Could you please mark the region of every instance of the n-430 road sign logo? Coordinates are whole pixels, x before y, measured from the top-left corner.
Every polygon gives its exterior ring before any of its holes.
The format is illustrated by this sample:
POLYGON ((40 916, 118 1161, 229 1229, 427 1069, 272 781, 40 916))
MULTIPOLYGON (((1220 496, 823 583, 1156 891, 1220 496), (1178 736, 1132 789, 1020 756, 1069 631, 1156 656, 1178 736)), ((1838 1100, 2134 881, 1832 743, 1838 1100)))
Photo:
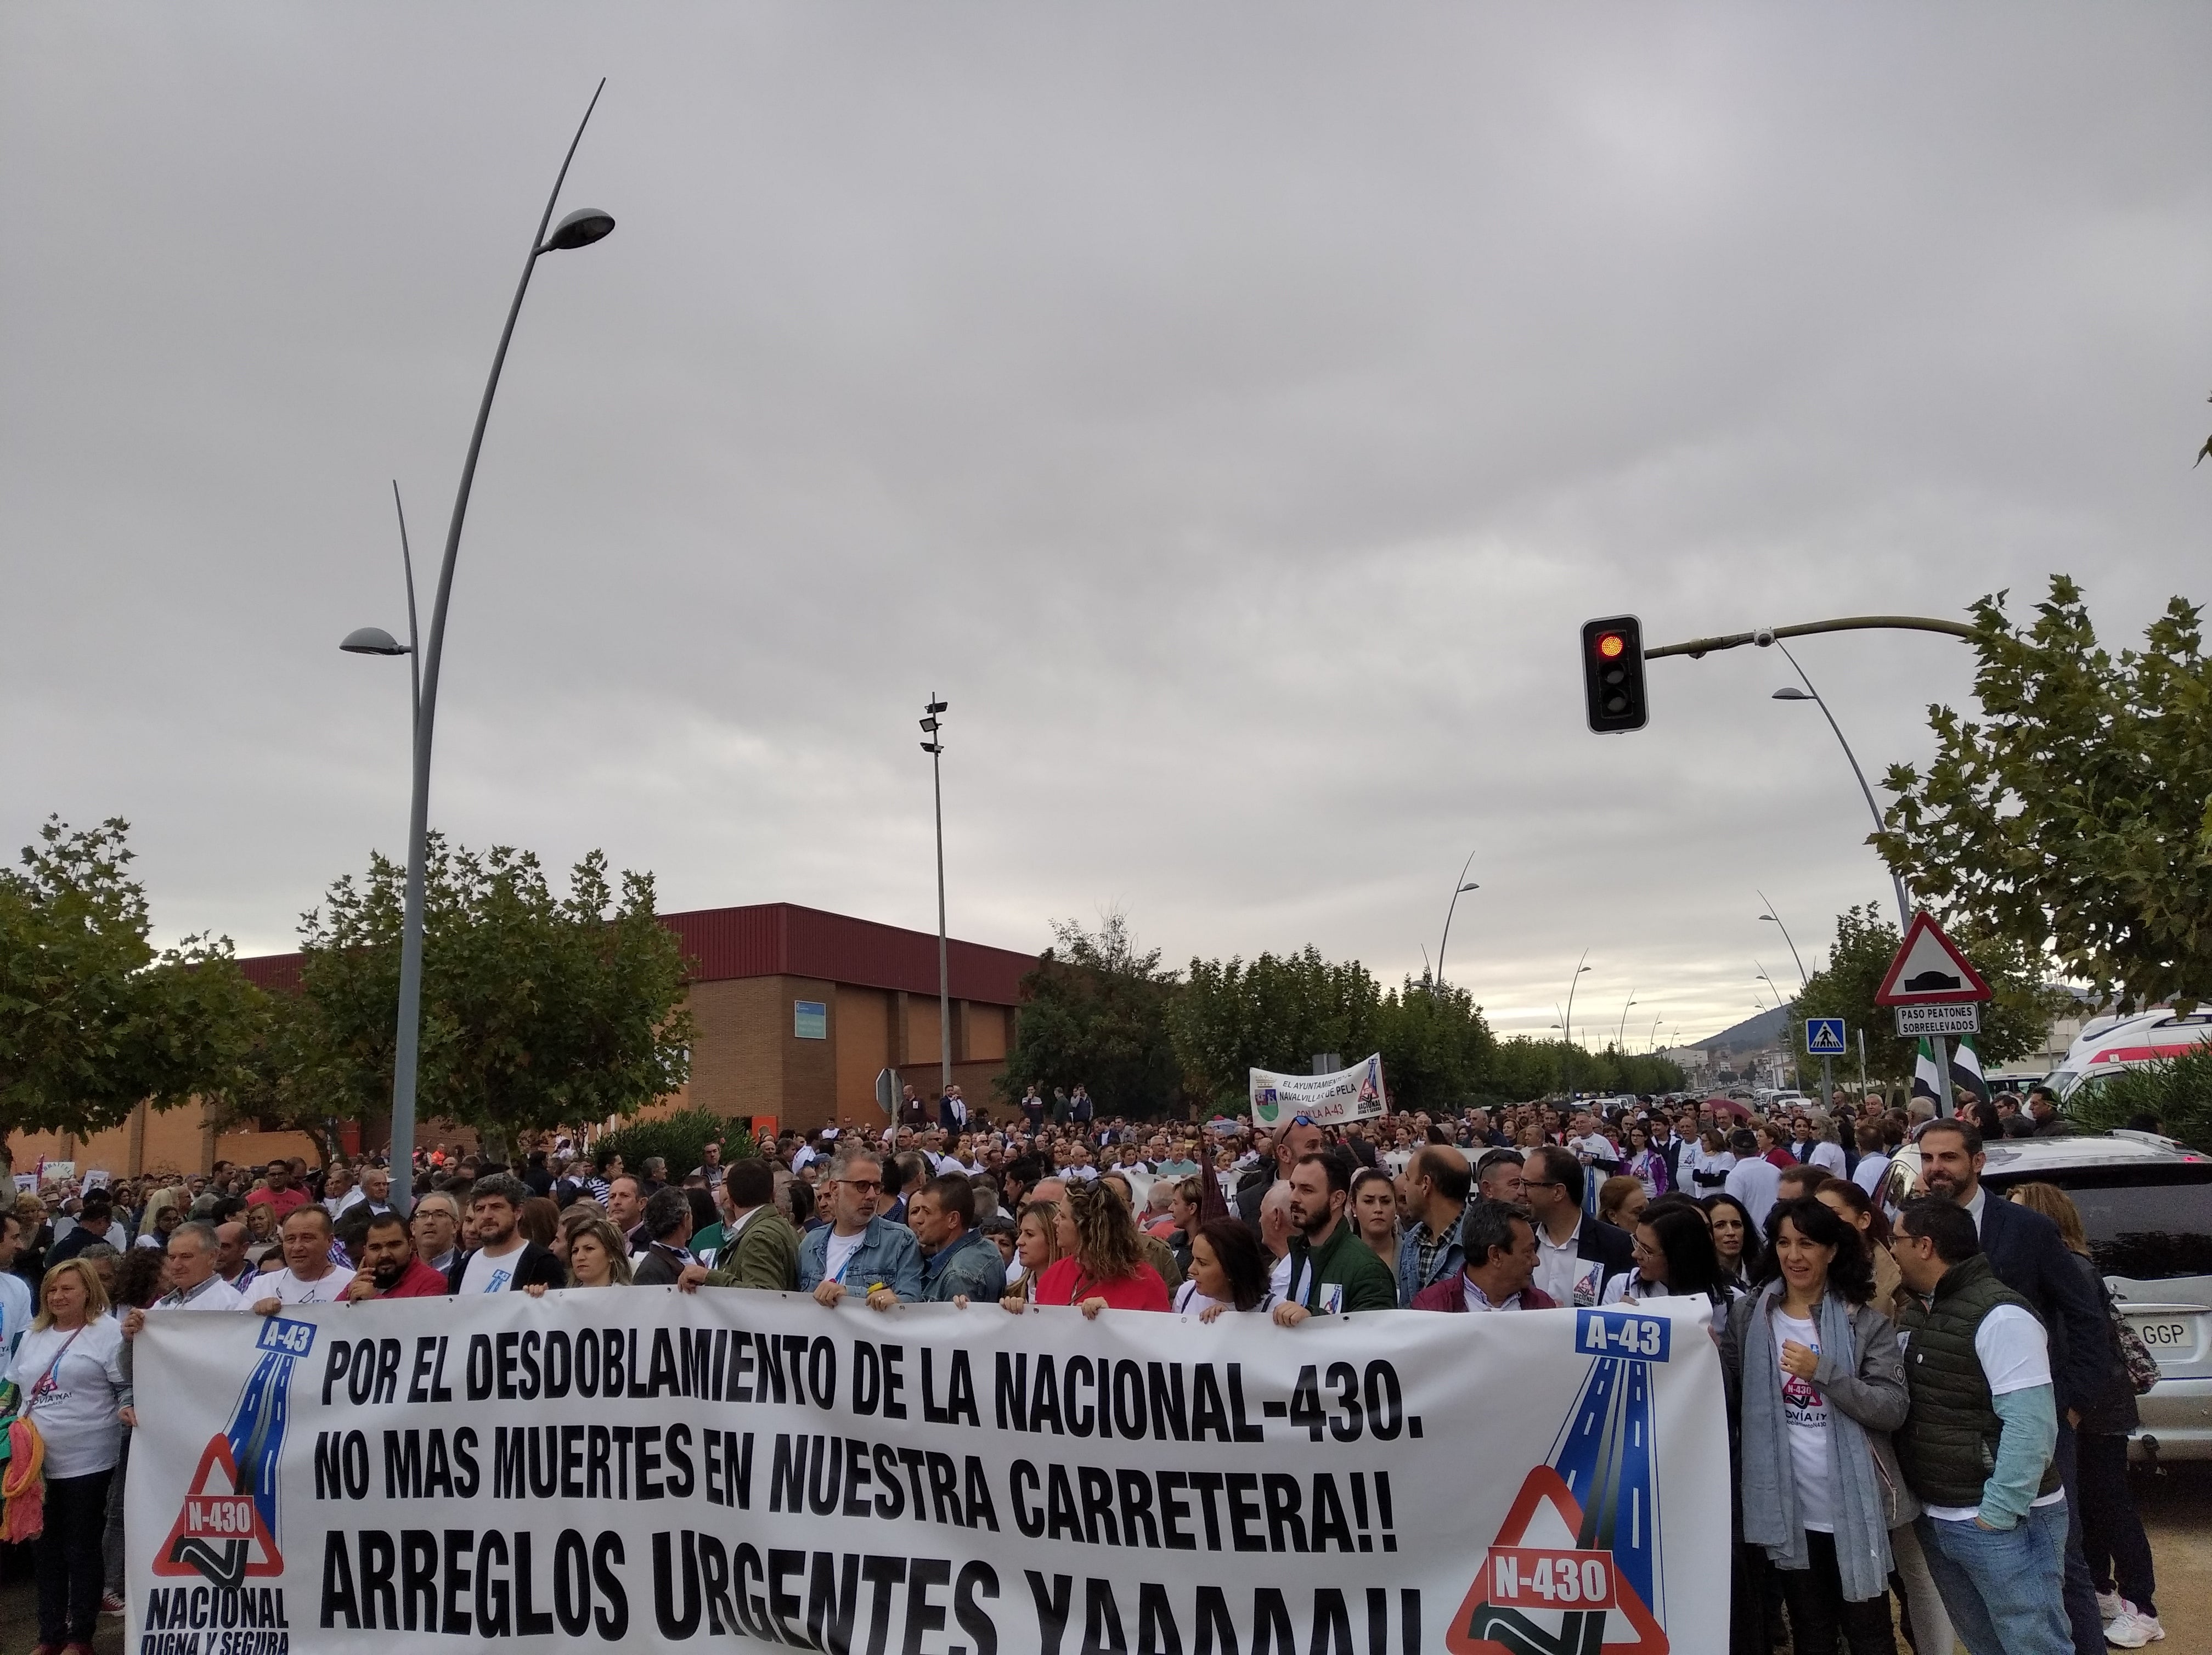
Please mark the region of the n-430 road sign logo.
POLYGON ((1845 1022, 1842 1018, 1813 1018, 1807 1020, 1805 1037, 1807 1051, 1812 1056, 1843 1056, 1845 1050, 1845 1022))
POLYGON ((1672 1324, 1666 1319, 1620 1310, 1577 1311, 1576 1348, 1595 1358, 1545 1464, 1531 1469, 1448 1629, 1445 1642, 1450 1655, 1669 1655, 1660 1557, 1660 1509, 1651 1367, 1670 1360, 1672 1324))
POLYGON ((294 1364, 311 1352, 317 1331, 313 1323, 271 1316, 260 1324, 258 1360, 240 1395, 227 1430, 210 1439, 169 1534, 158 1551, 152 1567, 156 1576, 198 1575, 218 1587, 235 1588, 249 1577, 281 1576, 284 1567, 278 1543, 277 1471, 288 1423, 289 1389, 294 1364))

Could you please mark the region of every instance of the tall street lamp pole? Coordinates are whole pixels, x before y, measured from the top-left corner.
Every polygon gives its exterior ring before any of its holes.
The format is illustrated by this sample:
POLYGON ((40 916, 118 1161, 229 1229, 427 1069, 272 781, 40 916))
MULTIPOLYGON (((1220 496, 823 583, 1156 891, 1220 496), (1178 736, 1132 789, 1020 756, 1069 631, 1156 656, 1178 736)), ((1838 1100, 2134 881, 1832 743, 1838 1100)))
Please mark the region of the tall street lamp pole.
MULTIPOLYGON (((503 364, 537 259, 544 253, 586 246, 611 234, 616 221, 603 210, 587 208, 571 212, 547 234, 568 170, 605 82, 603 77, 567 151, 532 243, 494 357, 471 435, 452 514, 426 648, 422 653, 413 733, 413 770, 395 1044, 390 1163, 393 1176, 393 1204, 403 1210, 411 1205, 426 876, 428 803, 435 712, 445 630, 459 547, 480 450, 503 364)), ((357 631, 341 645, 351 653, 416 653, 378 647, 357 631)), ((413 631, 410 558, 410 636, 413 631)))
POLYGON ((940 999, 940 1095, 950 1091, 951 1084, 951 1049, 949 1000, 948 946, 942 820, 941 758, 944 750, 940 720, 950 703, 938 699, 933 691, 920 725, 927 738, 920 745, 932 756, 936 830, 936 860, 939 921, 938 946, 940 999))
POLYGON ((1632 996, 1632 989, 1631 997, 1625 1003, 1617 1029, 1615 1049, 1616 1052, 1625 1056, 1625 1027, 1627 1011, 1638 1003, 1632 996))
POLYGON ((1435 973, 1435 980, 1440 989, 1443 982, 1445 952, 1448 944, 1449 929, 1458 896, 1480 888, 1479 882, 1467 881, 1466 875, 1475 852, 1471 850, 1460 874, 1449 905, 1439 947, 1435 973))
MULTIPOLYGON (((1811 701, 1819 706, 1846 756, 1869 808, 1878 833, 1883 827, 1881 813, 1855 755, 1826 702, 1811 684, 1808 676, 1778 636, 1771 641, 1790 662, 1804 687, 1786 686, 1773 692, 1772 699, 1790 702, 1811 701)), ((1893 892, 1901 929, 1910 924, 1909 897, 1903 879, 1892 869, 1893 892)))

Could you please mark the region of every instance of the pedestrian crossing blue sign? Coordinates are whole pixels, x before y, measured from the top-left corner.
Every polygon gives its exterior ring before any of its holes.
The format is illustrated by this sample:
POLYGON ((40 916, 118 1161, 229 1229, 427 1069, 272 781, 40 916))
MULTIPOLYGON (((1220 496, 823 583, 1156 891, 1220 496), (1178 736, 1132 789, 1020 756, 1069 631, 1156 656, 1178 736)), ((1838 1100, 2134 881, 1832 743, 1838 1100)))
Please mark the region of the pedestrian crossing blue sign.
POLYGON ((1806 1048, 1810 1056, 1843 1056, 1845 1051, 1845 1024, 1842 1018, 1815 1018, 1808 1019, 1806 1025, 1806 1048))

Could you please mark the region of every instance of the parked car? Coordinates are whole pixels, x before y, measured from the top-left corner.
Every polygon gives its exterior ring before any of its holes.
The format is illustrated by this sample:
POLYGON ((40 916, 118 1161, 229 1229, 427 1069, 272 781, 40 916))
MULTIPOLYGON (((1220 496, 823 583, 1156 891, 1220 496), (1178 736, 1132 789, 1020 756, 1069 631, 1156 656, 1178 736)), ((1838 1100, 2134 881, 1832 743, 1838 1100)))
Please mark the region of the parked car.
MULTIPOLYGON (((2161 1378, 2138 1402, 2141 1423, 2130 1449, 2136 1459, 2212 1459, 2212 1160, 2154 1134, 2118 1131, 2103 1135, 2008 1140, 1987 1143, 1982 1182, 1994 1197, 2024 1182, 2047 1182, 2066 1190, 2078 1208, 2094 1258, 2123 1311, 2159 1364, 2161 1378)), ((1882 1194, 1892 1206, 1920 1192, 1918 1148, 1907 1144, 1894 1157, 1882 1194)))

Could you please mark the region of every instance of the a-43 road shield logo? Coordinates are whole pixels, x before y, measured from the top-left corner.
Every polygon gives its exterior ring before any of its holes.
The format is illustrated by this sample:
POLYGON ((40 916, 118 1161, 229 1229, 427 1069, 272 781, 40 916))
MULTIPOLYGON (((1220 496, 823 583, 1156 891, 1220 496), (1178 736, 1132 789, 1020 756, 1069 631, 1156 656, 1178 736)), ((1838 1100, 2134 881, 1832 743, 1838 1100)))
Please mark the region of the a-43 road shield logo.
POLYGON ((246 1383, 226 1432, 209 1439, 173 1524, 154 1561, 153 1572, 161 1576, 198 1575, 219 1586, 235 1587, 248 1578, 282 1575, 283 1565, 278 1542, 277 1473, 288 1418, 289 1386, 294 1364, 311 1351, 316 1330, 312 1323, 270 1316, 261 1326, 257 1364, 246 1383))

